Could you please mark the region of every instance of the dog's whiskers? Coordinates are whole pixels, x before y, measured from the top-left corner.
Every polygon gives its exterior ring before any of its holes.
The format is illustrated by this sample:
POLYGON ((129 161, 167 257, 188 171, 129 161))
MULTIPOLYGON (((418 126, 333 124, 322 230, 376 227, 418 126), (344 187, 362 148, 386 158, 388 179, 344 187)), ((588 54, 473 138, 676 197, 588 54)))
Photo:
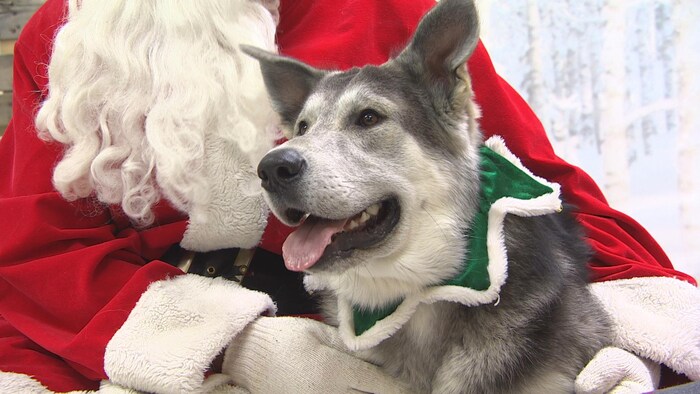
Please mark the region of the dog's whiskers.
POLYGON ((443 238, 446 242, 450 242, 450 239, 441 227, 438 222, 434 217, 425 207, 421 207, 421 208, 430 218, 436 226, 435 226, 440 232, 443 238))
POLYGON ((369 276, 369 277, 373 283, 373 284, 377 285, 377 280, 373 274, 372 273, 367 266, 368 265, 362 265, 362 266, 367 272, 369 276))

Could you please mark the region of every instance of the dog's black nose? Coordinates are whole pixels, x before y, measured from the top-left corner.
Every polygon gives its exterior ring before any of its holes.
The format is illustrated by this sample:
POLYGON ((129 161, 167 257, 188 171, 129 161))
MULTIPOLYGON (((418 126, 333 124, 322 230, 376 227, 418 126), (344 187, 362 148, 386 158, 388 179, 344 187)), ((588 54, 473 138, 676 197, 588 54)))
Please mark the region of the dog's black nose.
POLYGON ((306 162, 302 155, 296 150, 289 148, 283 148, 271 152, 264 156, 257 168, 257 172, 259 177, 262 181, 263 188, 271 192, 275 192, 299 179, 303 172, 306 166, 306 162))

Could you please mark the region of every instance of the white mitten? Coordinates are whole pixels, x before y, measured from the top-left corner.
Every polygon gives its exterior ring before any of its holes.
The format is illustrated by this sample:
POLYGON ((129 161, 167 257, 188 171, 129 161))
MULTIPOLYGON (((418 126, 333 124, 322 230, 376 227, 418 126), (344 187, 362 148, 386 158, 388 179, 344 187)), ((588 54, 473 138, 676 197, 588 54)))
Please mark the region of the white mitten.
POLYGON ((658 384, 660 373, 660 366, 653 362, 638 357, 631 353, 616 347, 607 347, 600 350, 578 376, 575 383, 576 393, 585 394, 611 393, 618 394, 636 394, 654 391, 658 384))
MULTIPOLYGON (((204 394, 251 394, 247 390, 231 385, 231 378, 222 374, 215 374, 208 377, 198 392, 204 394)), ((99 390, 95 392, 91 391, 70 392, 65 394, 147 394, 149 393, 123 387, 110 381, 102 381, 99 390)), ((52 393, 41 393, 40 394, 50 394, 52 393)))
POLYGON ((248 390, 252 393, 343 393, 354 392, 377 393, 409 393, 409 389, 397 380, 389 376, 378 367, 348 353, 335 328, 310 319, 286 317, 260 317, 236 337, 226 351, 222 371, 230 375, 235 384, 248 390))

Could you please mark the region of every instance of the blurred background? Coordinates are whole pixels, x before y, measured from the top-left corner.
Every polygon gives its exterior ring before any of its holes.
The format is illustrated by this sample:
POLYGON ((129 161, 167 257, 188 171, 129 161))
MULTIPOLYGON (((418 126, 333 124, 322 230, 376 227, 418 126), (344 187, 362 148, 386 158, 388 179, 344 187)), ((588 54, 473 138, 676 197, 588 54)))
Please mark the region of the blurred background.
POLYGON ((657 239, 677 268, 700 279, 700 75, 700 0, 515 0, 511 1, 477 0, 482 21, 482 38, 499 72, 530 104, 544 125, 559 157, 582 168, 596 180, 613 207, 635 218, 657 239))
MULTIPOLYGON (((482 20, 482 37, 501 75, 512 84, 531 105, 543 123, 558 154, 563 158, 587 171, 601 187, 613 207, 631 216, 644 225, 664 248, 677 268, 700 279, 700 76, 700 0, 477 0, 482 20)), ((40 0, 0 0, 0 134, 5 130, 11 111, 11 68, 13 43, 25 22, 44 1, 40 0)))

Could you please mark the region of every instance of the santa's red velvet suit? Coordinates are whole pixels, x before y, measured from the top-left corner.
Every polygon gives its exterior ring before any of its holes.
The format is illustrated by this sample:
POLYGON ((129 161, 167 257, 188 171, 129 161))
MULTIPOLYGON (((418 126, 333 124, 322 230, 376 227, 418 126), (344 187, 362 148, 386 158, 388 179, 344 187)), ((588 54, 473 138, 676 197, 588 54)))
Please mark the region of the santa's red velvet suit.
MULTIPOLYGON (((60 144, 39 140, 34 124, 35 113, 47 94, 47 71, 56 31, 62 26, 67 7, 64 0, 48 0, 25 27, 15 47, 13 118, 0 144, 0 371, 28 376, 54 391, 96 389, 101 381, 115 378, 120 369, 136 369, 128 349, 148 346, 139 335, 140 326, 150 324, 147 315, 132 313, 138 302, 141 309, 160 302, 180 302, 169 287, 174 277, 185 276, 179 269, 158 259, 172 246, 181 241, 188 224, 187 218, 164 202, 157 207, 155 225, 137 231, 117 208, 100 209, 93 198, 67 202, 52 186, 51 174, 64 149, 60 144)), ((662 249, 640 225, 627 216, 610 208, 590 176, 556 156, 538 119, 517 93, 496 74, 485 48, 480 44, 468 65, 477 102, 482 110, 481 126, 485 136, 502 135, 511 151, 536 175, 561 184, 563 197, 578 208, 578 216, 596 253, 590 261, 592 278, 594 290, 614 316, 618 331, 615 345, 696 379, 700 378, 697 302, 694 279, 674 269, 662 249), (668 330, 695 330, 687 333, 689 340, 675 338, 676 343, 666 343, 668 330), (694 304, 695 322, 692 328, 674 319, 689 319, 681 311, 694 304), (643 330, 652 322, 662 327, 650 334, 643 330), (626 337, 640 326, 639 337, 626 337)), ((343 2, 282 1, 277 36, 280 52, 320 68, 346 69, 350 67, 383 63, 407 42, 421 16, 434 5, 434 1, 364 0, 343 2)), ((219 291, 232 304, 223 313, 244 316, 229 325, 213 313, 211 321, 222 320, 215 328, 223 335, 218 342, 201 345, 214 349, 202 357, 192 355, 193 362, 205 365, 251 320, 274 309, 269 298, 219 281, 203 282, 198 278, 181 280, 181 285, 193 294, 219 291)), ((278 254, 288 231, 271 217, 259 247, 278 254)), ((163 325, 172 324, 173 339, 187 326, 165 319, 163 325)), ((201 382, 202 367, 189 382, 201 382)), ((184 357, 197 348, 172 353, 184 357)))

